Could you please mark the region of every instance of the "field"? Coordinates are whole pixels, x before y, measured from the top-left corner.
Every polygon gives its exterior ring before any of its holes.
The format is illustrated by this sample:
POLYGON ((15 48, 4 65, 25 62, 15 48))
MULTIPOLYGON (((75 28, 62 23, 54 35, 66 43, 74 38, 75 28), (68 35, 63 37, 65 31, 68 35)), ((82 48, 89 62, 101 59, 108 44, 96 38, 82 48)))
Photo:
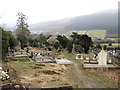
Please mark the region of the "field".
POLYGON ((72 36, 72 32, 77 32, 79 34, 85 34, 85 33, 92 38, 104 38, 106 36, 106 32, 108 31, 104 30, 82 30, 78 31, 74 30, 75 31, 70 31, 65 33, 66 36, 69 37, 70 37, 71 34, 72 36))

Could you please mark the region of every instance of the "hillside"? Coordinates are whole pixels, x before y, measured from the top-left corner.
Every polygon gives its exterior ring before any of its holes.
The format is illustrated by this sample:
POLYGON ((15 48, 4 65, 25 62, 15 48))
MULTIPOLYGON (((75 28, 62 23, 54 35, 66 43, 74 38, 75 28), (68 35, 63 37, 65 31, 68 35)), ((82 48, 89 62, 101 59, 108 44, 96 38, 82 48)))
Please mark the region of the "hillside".
POLYGON ((107 12, 101 12, 94 14, 83 16, 79 16, 75 18, 75 19, 68 23, 70 24, 67 26, 66 27, 67 30, 73 29, 76 30, 95 30, 97 29, 102 30, 106 30, 108 31, 107 35, 116 35, 118 32, 118 20, 117 22, 118 18, 117 18, 118 16, 117 11, 112 11, 114 12, 110 11, 105 11, 107 12))
POLYGON ((103 11, 89 15, 80 16, 69 18, 64 19, 60 20, 53 21, 43 22, 35 24, 30 25, 30 30, 36 30, 40 31, 38 30, 44 31, 45 29, 45 31, 54 33, 58 32, 62 33, 75 30, 79 31, 82 30, 107 30, 107 35, 110 36, 116 36, 118 32, 118 14, 117 10, 106 10, 108 11, 103 11))
POLYGON ((86 34, 92 38, 93 39, 100 38, 102 38, 100 39, 105 38, 106 34, 106 30, 86 30, 88 31, 84 30, 79 30, 81 31, 71 31, 64 33, 65 36, 70 37, 72 33, 73 32, 77 32, 79 34, 86 34))

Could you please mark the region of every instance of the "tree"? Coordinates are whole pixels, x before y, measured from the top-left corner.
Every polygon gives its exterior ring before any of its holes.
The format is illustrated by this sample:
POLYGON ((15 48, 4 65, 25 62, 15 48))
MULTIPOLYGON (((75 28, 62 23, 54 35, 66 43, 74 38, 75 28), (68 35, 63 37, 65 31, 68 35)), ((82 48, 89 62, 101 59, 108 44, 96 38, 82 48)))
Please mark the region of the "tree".
POLYGON ((37 39, 38 42, 42 44, 45 44, 47 40, 47 37, 42 34, 41 33, 37 39))
POLYGON ((79 51, 82 51, 81 45, 83 48, 85 53, 88 53, 89 47, 92 46, 92 40, 90 36, 89 38, 89 36, 85 34, 86 35, 81 35, 75 32, 73 32, 71 36, 73 39, 73 43, 77 45, 76 49, 78 49, 79 46, 79 51))
POLYGON ((22 49, 27 46, 28 39, 30 35, 30 31, 28 29, 29 25, 28 27, 28 23, 26 23, 27 19, 27 16, 25 15, 21 12, 19 12, 17 16, 18 16, 16 27, 17 27, 16 30, 16 32, 15 32, 17 36, 17 38, 20 42, 21 43, 21 47, 22 49))
POLYGON ((89 36, 85 34, 86 35, 82 35, 80 39, 80 45, 84 48, 84 52, 87 53, 88 53, 89 48, 93 43, 91 37, 87 37, 89 36))
POLYGON ((58 49, 60 46, 61 45, 57 42, 53 45, 53 48, 54 46, 57 51, 58 49))
POLYGON ((83 49, 81 45, 76 44, 75 47, 75 51, 80 53, 83 52, 83 49))
POLYGON ((73 46, 73 42, 74 41, 70 40, 67 45, 67 50, 70 54, 72 51, 73 46))
POLYGON ((57 38, 58 42, 59 40, 60 46, 61 44, 63 48, 66 48, 67 46, 68 41, 69 43, 69 39, 63 35, 64 36, 58 35, 57 38))
POLYGON ((20 42, 21 46, 21 49, 25 49, 23 48, 28 46, 27 45, 28 39, 25 35, 19 34, 18 33, 17 38, 20 42))
POLYGON ((29 39, 29 45, 33 47, 38 47, 38 43, 36 39, 30 38, 29 39))
POLYGON ((8 51, 9 43, 9 38, 8 33, 1 28, 0 30, 2 31, 2 57, 4 60, 8 51))
POLYGON ((15 45, 16 46, 18 42, 16 38, 11 34, 13 33, 8 32, 9 40, 9 45, 10 49, 14 49, 15 45))
POLYGON ((15 38, 11 33, 4 30, 5 29, 0 28, 0 32, 2 32, 2 57, 4 60, 8 52, 8 47, 10 47, 10 49, 14 49, 14 48, 17 44, 17 40, 15 38))
POLYGON ((82 35, 75 33, 77 32, 72 32, 71 38, 72 37, 73 38, 73 42, 76 44, 80 44, 79 43, 81 36, 82 35))

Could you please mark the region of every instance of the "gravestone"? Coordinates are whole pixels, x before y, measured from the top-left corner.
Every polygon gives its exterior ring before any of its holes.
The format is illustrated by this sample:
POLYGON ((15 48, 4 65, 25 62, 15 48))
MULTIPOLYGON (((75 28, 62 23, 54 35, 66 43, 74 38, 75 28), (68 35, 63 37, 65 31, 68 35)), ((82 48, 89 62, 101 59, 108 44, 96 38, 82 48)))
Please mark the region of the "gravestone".
POLYGON ((102 51, 98 54, 98 65, 107 65, 107 52, 103 51, 105 50, 100 50, 102 51))

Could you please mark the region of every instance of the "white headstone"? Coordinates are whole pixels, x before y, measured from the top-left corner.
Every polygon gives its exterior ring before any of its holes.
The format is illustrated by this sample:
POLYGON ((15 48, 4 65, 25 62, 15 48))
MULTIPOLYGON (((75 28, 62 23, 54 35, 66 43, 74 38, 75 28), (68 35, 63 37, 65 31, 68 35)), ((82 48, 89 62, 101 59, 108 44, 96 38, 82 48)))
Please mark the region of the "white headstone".
POLYGON ((107 52, 103 51, 105 50, 100 50, 102 51, 98 54, 98 65, 107 65, 107 52))

